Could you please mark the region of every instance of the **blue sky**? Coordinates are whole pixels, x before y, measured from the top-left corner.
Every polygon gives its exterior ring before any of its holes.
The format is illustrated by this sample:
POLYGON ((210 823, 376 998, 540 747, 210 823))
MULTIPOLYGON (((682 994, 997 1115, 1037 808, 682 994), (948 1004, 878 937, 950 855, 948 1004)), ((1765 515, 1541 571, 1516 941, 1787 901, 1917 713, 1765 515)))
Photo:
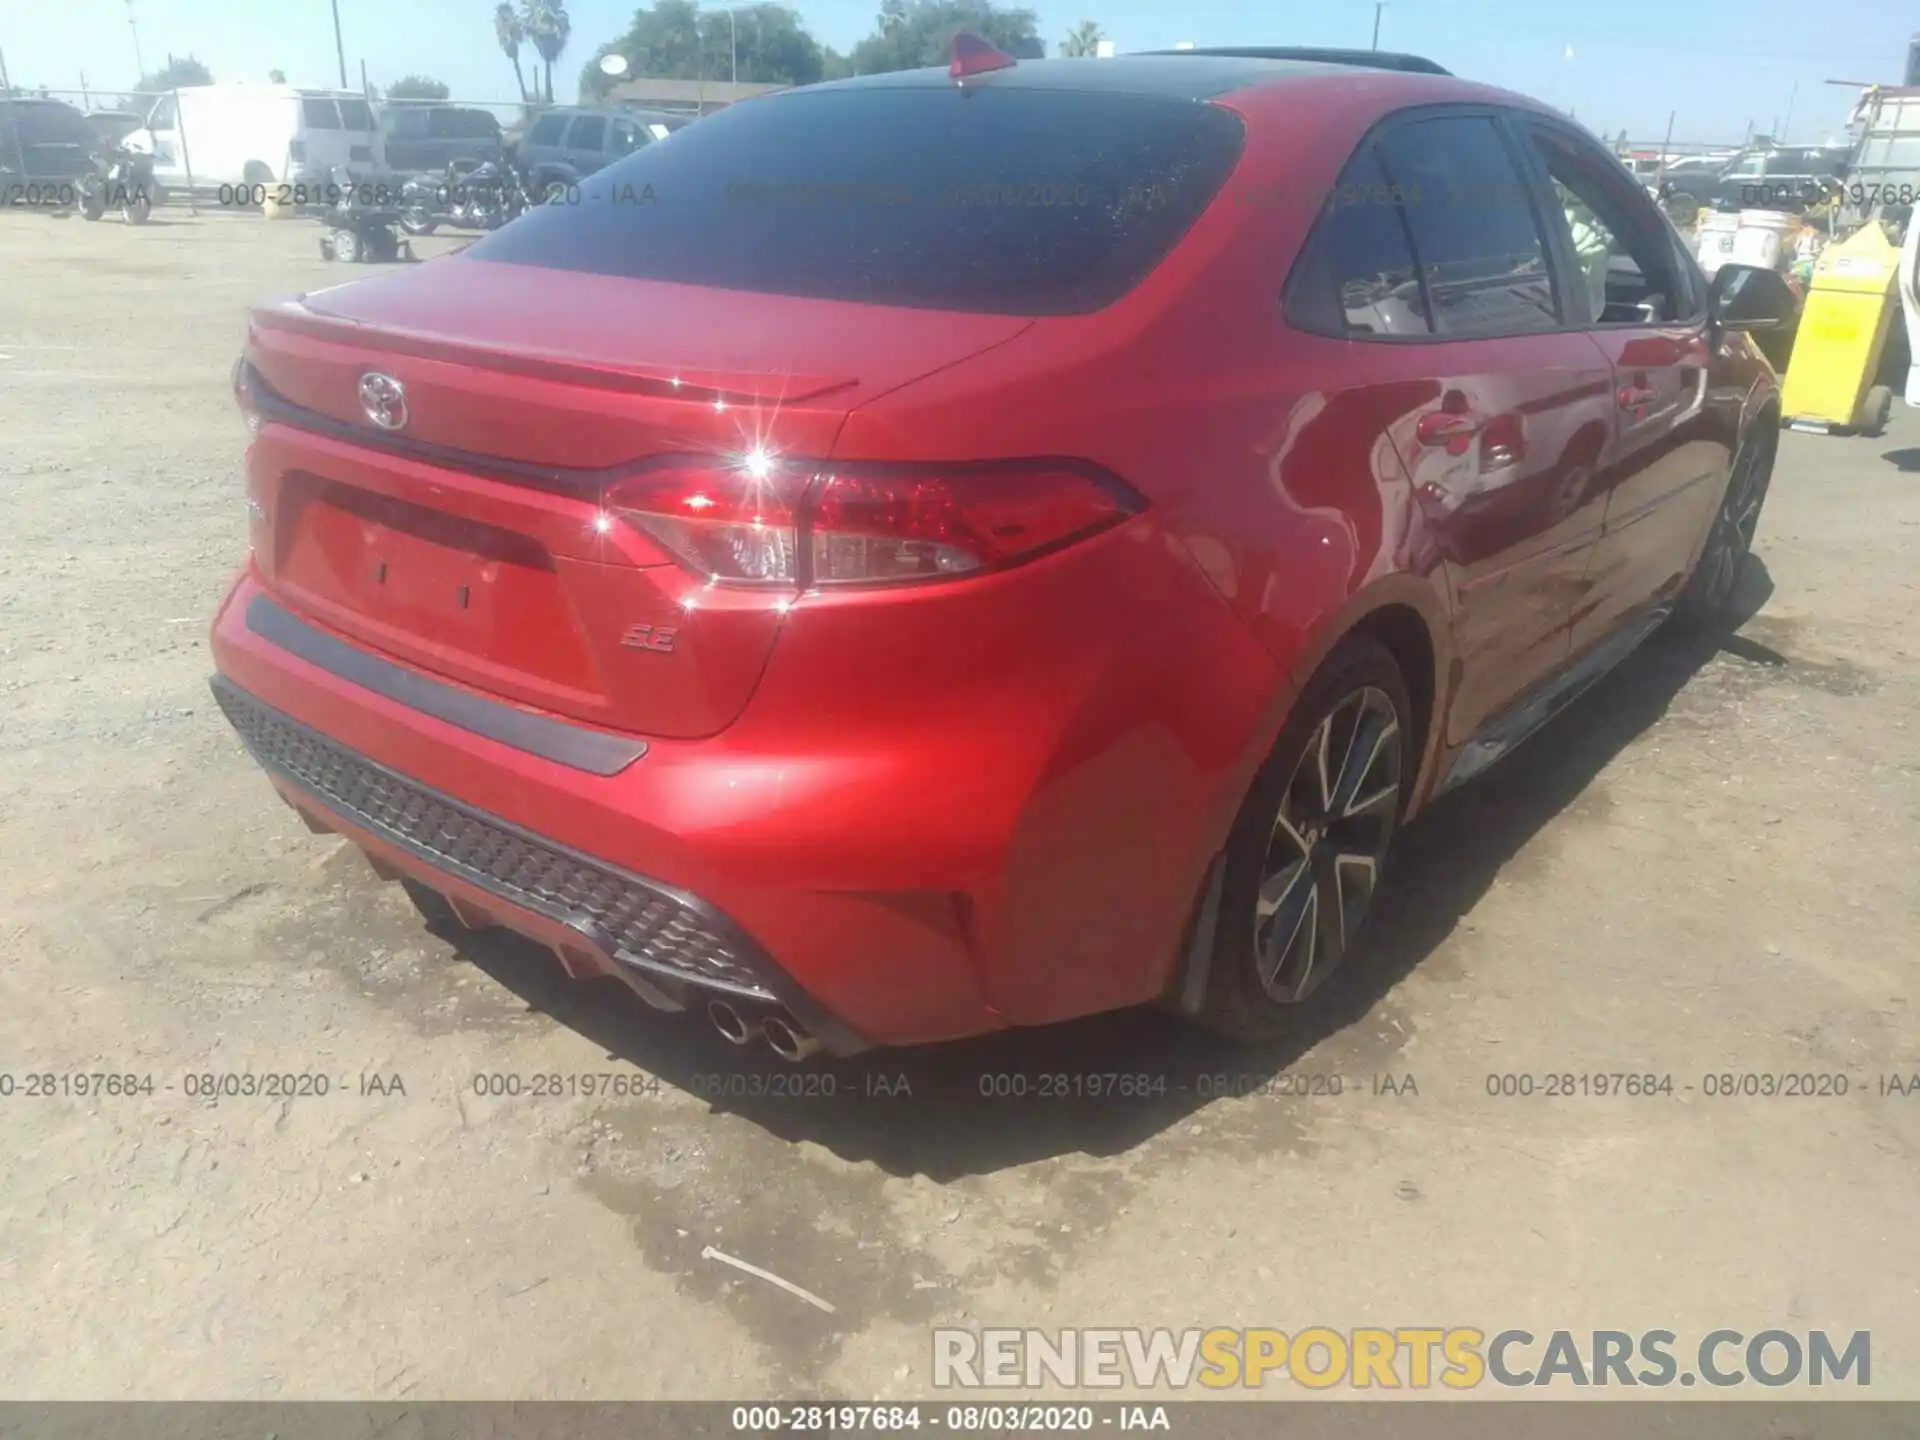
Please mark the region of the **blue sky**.
MULTIPOLYGON (((1675 108, 1677 141, 1738 141, 1750 121, 1762 131, 1791 112, 1790 138, 1814 142, 1840 130, 1853 92, 1823 84, 1828 79, 1900 81, 1907 38, 1920 28, 1920 11, 1903 13, 1886 0, 1830 0, 1816 6, 1789 0, 1555 8, 1531 0, 1391 0, 1382 17, 1381 47, 1427 54, 1458 73, 1516 89, 1571 110, 1596 130, 1658 140, 1675 108)), ((141 50, 152 69, 170 52, 196 54, 221 78, 260 78, 280 67, 295 84, 338 83, 329 0, 134 0, 141 50)), ((1040 31, 1051 47, 1079 20, 1095 19, 1123 51, 1195 43, 1367 45, 1375 16, 1372 0, 1328 0, 1311 6, 1259 5, 1247 0, 1186 0, 1167 6, 1136 0, 1039 0, 1040 31)), ((414 70, 446 80, 458 98, 508 101, 514 97, 512 71, 492 39, 489 0, 338 0, 349 71, 356 83, 361 59, 377 86, 414 70)), ((57 88, 126 86, 136 75, 126 0, 61 0, 0 6, 0 47, 14 83, 57 88)), ((568 99, 581 62, 599 42, 626 30, 632 0, 571 0, 574 40, 555 75, 560 98, 568 99)), ((808 0, 796 6, 817 38, 844 50, 871 31, 877 0, 808 0)))

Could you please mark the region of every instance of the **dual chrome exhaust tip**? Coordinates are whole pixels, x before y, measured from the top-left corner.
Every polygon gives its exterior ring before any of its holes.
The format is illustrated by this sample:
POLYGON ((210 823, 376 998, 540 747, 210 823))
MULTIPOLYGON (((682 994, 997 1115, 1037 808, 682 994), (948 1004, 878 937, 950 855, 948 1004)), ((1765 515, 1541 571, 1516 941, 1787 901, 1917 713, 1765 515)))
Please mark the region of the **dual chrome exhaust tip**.
POLYGON ((811 1057, 823 1048, 822 1043, 784 1012, 775 1011, 766 1015, 756 1023, 731 1003, 722 999, 714 999, 706 1007, 709 1021, 724 1040, 737 1047, 744 1047, 761 1038, 781 1060, 797 1064, 811 1057))

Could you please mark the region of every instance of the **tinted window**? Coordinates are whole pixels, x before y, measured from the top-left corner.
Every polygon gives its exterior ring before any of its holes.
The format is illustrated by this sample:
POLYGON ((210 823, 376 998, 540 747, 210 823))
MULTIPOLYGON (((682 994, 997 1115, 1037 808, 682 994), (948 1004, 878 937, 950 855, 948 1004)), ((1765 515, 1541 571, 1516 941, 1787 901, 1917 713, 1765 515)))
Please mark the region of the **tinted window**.
POLYGON ((30 145, 80 145, 92 149, 97 137, 80 112, 60 103, 0 103, 0 108, 13 123, 4 127, 5 132, 17 131, 20 143, 30 145))
POLYGON ((374 116, 371 108, 364 100, 345 98, 336 102, 345 130, 361 132, 371 132, 376 128, 374 116))
POLYGON ((1223 107, 1123 94, 1017 88, 859 88, 798 91, 730 107, 593 175, 577 205, 542 207, 471 247, 475 258, 762 292, 1009 314, 1073 313, 1096 309, 1118 298, 1160 261, 1214 195, 1240 153, 1240 121, 1223 107))
POLYGON ((417 108, 410 107, 391 109, 385 113, 384 122, 388 134, 396 138, 409 139, 423 138, 428 134, 429 112, 417 108))
POLYGON ((557 144, 566 123, 566 116, 548 115, 538 120, 526 134, 525 143, 536 145, 549 146, 557 144))
POLYGON ((606 118, 598 116, 580 116, 575 119, 567 143, 572 148, 595 150, 602 148, 607 126, 606 118))
POLYGON ((433 112, 433 134, 448 138, 492 138, 498 134, 498 122, 485 111, 462 109, 450 109, 433 112))
POLYGON ((1399 187, 1416 257, 1424 280, 1436 330, 1443 335, 1483 337, 1526 333, 1555 328, 1560 324, 1543 242, 1526 187, 1493 120, 1477 115, 1420 121, 1393 127, 1379 144, 1388 183, 1399 187))
POLYGON ((643 142, 644 137, 629 122, 617 120, 612 124, 610 150, 613 154, 622 155, 629 153, 643 142))
POLYGON ((1570 320, 1586 315, 1603 324, 1640 324, 1678 319, 1692 313, 1692 295, 1683 277, 1669 229, 1630 178, 1621 174, 1601 149, 1570 131, 1530 121, 1524 126, 1550 177, 1568 239, 1578 270, 1574 287, 1581 304, 1569 307, 1570 320))
POLYGON ((303 98, 301 103, 303 123, 310 129, 340 129, 339 115, 332 100, 319 98, 303 98))
POLYGON ((1396 193, 1386 177, 1374 148, 1370 143, 1350 161, 1330 195, 1287 288, 1286 310, 1290 323, 1312 332, 1338 336, 1428 335, 1432 329, 1396 193))

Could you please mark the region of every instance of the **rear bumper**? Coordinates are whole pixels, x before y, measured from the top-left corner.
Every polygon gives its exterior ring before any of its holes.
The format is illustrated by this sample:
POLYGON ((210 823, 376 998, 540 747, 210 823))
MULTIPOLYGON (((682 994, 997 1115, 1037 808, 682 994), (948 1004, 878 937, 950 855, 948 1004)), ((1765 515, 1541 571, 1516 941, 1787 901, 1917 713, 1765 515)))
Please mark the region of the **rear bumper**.
POLYGON ((247 748, 288 803, 317 831, 336 833, 358 845, 384 879, 411 877, 446 896, 463 922, 475 928, 501 924, 550 947, 575 978, 606 976, 622 979, 659 1009, 681 1010, 698 996, 783 1006, 837 1056, 859 1053, 869 1042, 817 1003, 727 918, 700 900, 646 877, 626 873, 424 787, 346 748, 264 704, 222 676, 211 681, 215 698, 247 748))
MULTIPOLYGON (((751 818, 722 805, 729 770, 745 762, 695 744, 635 744, 614 774, 606 749, 556 747, 552 735, 497 727, 504 739, 465 728, 485 720, 447 704, 447 695, 389 695, 379 673, 353 669, 322 647, 291 648, 274 615, 321 636, 270 600, 249 571, 235 584, 214 625, 215 696, 256 762, 311 827, 348 837, 387 877, 410 876, 446 896, 469 923, 502 924, 556 951, 570 974, 618 976, 653 1003, 676 1009, 720 997, 788 1010, 834 1054, 981 1033, 1006 1023, 983 1003, 953 897, 808 888, 793 881, 815 866, 778 852, 778 834, 755 835, 751 818)), ((448 685, 442 689, 523 721, 543 718, 448 685)), ((618 737, 579 727, 581 740, 618 743, 618 737)), ((380 666, 377 657, 328 635, 326 640, 380 666)))

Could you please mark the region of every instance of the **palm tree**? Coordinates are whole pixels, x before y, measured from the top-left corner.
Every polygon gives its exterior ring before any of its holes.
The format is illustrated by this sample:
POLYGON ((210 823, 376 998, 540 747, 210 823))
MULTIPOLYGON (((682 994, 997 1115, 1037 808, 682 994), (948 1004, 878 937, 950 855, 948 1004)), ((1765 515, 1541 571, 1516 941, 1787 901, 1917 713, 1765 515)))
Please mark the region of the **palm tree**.
POLYGON ((571 30, 571 20, 564 7, 564 0, 522 0, 521 24, 527 39, 532 43, 542 59, 545 71, 545 99, 548 104, 553 104, 552 67, 567 45, 571 30))
POLYGON ((1059 52, 1062 57, 1092 57, 1098 54, 1098 44, 1106 38, 1097 22, 1084 21, 1074 28, 1060 45, 1059 52))
POLYGON ((502 50, 512 62, 523 103, 528 97, 519 52, 526 37, 520 19, 509 2, 503 1, 496 7, 493 18, 497 42, 502 50))

